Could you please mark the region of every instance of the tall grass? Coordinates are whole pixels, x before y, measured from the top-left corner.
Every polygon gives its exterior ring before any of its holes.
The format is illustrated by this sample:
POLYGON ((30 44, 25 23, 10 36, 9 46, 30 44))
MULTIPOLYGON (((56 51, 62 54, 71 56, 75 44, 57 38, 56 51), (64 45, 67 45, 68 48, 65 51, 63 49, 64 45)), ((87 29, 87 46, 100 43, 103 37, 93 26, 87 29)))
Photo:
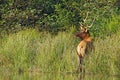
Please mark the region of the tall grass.
MULTIPOLYGON (((80 41, 76 39, 73 34, 65 33, 60 33, 56 36, 54 36, 54 37, 49 34, 39 33, 34 30, 27 30, 9 36, 6 38, 2 40, 2 43, 0 49, 0 64, 1 70, 6 70, 6 69, 14 71, 31 71, 50 72, 64 72, 71 71, 71 72, 76 70, 78 66, 78 61, 76 51, 76 47, 79 42, 80 41)), ((118 33, 111 36, 106 37, 104 40, 99 38, 95 40, 94 44, 95 46, 95 50, 93 51, 88 55, 86 55, 85 62, 86 71, 96 73, 97 73, 118 74, 120 65, 119 60, 120 52, 119 54, 120 46, 120 37, 118 33)))
POLYGON ((120 49, 120 44, 119 46, 120 42, 120 36, 117 34, 115 34, 111 36, 105 36, 107 37, 103 40, 99 39, 94 42, 95 48, 95 50, 94 51, 90 53, 89 57, 86 57, 86 68, 87 66, 89 72, 89 69, 91 73, 91 71, 96 73, 100 73, 104 74, 102 73, 109 74, 118 74, 120 72, 119 67, 120 67, 119 58, 118 58, 120 55, 119 51, 120 49))
POLYGON ((75 48, 75 44, 76 42, 74 37, 72 34, 64 33, 59 33, 58 36, 56 36, 54 37, 49 34, 39 33, 34 30, 27 30, 9 36, 5 39, 2 40, 2 43, 0 49, 0 59, 1 67, 5 66, 13 69, 17 69, 28 70, 28 69, 32 70, 37 69, 40 71, 60 71, 69 70, 67 71, 74 69, 77 61, 76 62, 75 48))
MULTIPOLYGON (((0 68, 1 72, 0 73, 5 72, 30 72, 51 72, 55 73, 60 72, 68 72, 68 71, 72 72, 76 71, 76 70, 78 66, 78 58, 76 52, 76 47, 80 40, 75 37, 71 32, 59 32, 58 35, 54 36, 51 35, 51 34, 43 32, 40 33, 35 30, 29 29, 30 30, 26 30, 7 36, 0 40, 0 68)), ((86 72, 96 73, 113 74, 119 74, 120 72, 120 62, 119 64, 120 58, 120 52, 119 54, 120 46, 120 30, 117 30, 117 31, 108 36, 105 36, 104 39, 101 39, 101 37, 95 37, 94 46, 95 44, 95 50, 94 50, 87 55, 86 54, 85 61, 85 66, 86 72)), ((113 28, 111 27, 117 23, 112 20, 111 20, 110 24, 107 26, 113 28)), ((112 30, 115 28, 113 27, 114 28, 110 30, 112 30)))

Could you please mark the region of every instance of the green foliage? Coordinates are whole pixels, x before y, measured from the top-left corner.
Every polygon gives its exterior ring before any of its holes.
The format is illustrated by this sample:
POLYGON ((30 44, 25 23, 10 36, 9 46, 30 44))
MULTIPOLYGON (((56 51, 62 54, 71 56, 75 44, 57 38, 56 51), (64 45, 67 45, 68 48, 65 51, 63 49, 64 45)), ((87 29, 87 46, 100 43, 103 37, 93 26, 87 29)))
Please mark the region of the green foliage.
POLYGON ((119 25, 120 27, 119 21, 120 23, 120 15, 116 15, 112 16, 112 17, 108 19, 104 18, 99 22, 94 23, 97 24, 91 28, 91 32, 93 32, 91 34, 96 37, 99 37, 97 36, 101 37, 105 37, 109 35, 116 34, 114 33, 118 32, 119 28, 120 29, 119 25), (101 21, 101 25, 100 23, 101 21))
MULTIPOLYGON (((119 10, 118 1, 114 0, 108 0, 110 1, 102 0, 93 0, 95 1, 82 0, 78 1, 78 0, 41 0, 15 0, 17 1, 11 0, 3 0, 1 1, 0 2, 0 33, 6 33, 4 34, 14 33, 22 30, 25 28, 33 28, 37 29, 41 31, 48 31, 54 33, 60 31, 64 31, 69 30, 71 26, 75 26, 78 30, 79 26, 79 22, 82 22, 83 18, 85 18, 87 12, 90 12, 89 18, 87 22, 89 24, 92 20, 92 18, 97 16, 96 24, 97 23, 101 24, 104 22, 101 22, 104 18, 107 19, 111 17, 113 15, 117 14, 119 10)), ((94 25, 97 26, 97 25, 98 24, 94 25)))

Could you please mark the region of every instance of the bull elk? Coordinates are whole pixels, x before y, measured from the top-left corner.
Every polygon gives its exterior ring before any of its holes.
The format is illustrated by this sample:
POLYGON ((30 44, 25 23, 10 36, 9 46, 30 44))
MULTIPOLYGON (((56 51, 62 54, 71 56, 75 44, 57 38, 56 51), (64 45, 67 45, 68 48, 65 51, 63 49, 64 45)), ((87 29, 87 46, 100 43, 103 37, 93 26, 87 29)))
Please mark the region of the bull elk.
POLYGON ((93 20, 90 26, 86 26, 85 23, 85 22, 88 16, 88 12, 87 15, 85 19, 83 20, 84 22, 84 24, 82 24, 80 25, 81 29, 80 32, 76 33, 76 37, 79 37, 81 40, 82 41, 78 44, 77 49, 77 54, 79 58, 79 68, 78 68, 81 73, 82 69, 83 60, 85 56, 88 52, 92 50, 93 46, 93 39, 90 35, 88 27, 89 28, 91 28, 93 24, 94 20, 95 22, 95 17, 93 20))

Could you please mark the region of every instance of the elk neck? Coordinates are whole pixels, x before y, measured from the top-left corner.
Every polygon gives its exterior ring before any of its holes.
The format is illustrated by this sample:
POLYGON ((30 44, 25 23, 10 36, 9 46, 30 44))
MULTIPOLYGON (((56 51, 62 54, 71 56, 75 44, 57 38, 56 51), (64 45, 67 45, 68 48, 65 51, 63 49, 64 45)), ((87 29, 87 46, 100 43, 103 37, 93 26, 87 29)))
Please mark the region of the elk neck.
POLYGON ((86 36, 83 40, 87 42, 90 42, 94 39, 92 37, 88 36, 86 36))

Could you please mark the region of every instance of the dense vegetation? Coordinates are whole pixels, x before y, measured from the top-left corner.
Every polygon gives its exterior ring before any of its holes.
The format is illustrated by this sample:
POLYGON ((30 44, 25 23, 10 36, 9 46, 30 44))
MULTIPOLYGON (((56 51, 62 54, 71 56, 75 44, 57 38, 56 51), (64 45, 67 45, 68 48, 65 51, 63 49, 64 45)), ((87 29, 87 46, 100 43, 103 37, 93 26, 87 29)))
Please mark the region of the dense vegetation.
POLYGON ((17 73, 28 72, 63 72, 75 72, 78 66, 78 61, 76 53, 76 47, 80 40, 74 36, 74 34, 78 29, 79 31, 79 26, 88 11, 89 11, 90 14, 86 24, 90 24, 93 18, 96 17, 96 20, 94 24, 90 30, 92 34, 90 35, 94 37, 94 42, 95 48, 89 55, 85 57, 85 68, 87 73, 94 73, 115 74, 119 74, 120 72, 120 62, 119 64, 120 58, 120 52, 119 54, 120 46, 120 17, 119 12, 120 8, 120 4, 119 0, 108 0, 110 1, 104 0, 49 0, 18 0, 14 1, 10 0, 1 0, 0 3, 0 39, 0 74, 3 75, 3 73, 13 72, 17 73))
POLYGON ((85 18, 87 12, 89 12, 90 13, 89 18, 87 22, 89 24, 95 16, 97 18, 96 20, 94 29, 100 30, 96 28, 103 28, 101 24, 100 23, 107 23, 103 20, 107 18, 107 19, 111 18, 113 15, 118 14, 119 14, 120 3, 119 0, 80 0, 1 0, 0 3, 0 34, 7 33, 7 34, 17 32, 24 29, 25 28, 34 28, 40 31, 48 31, 54 33, 60 31, 66 31, 70 29, 70 27, 74 27, 78 29, 79 27, 79 23, 81 23, 83 19, 84 18, 85 18), (102 27, 99 27, 100 26, 102 27))

